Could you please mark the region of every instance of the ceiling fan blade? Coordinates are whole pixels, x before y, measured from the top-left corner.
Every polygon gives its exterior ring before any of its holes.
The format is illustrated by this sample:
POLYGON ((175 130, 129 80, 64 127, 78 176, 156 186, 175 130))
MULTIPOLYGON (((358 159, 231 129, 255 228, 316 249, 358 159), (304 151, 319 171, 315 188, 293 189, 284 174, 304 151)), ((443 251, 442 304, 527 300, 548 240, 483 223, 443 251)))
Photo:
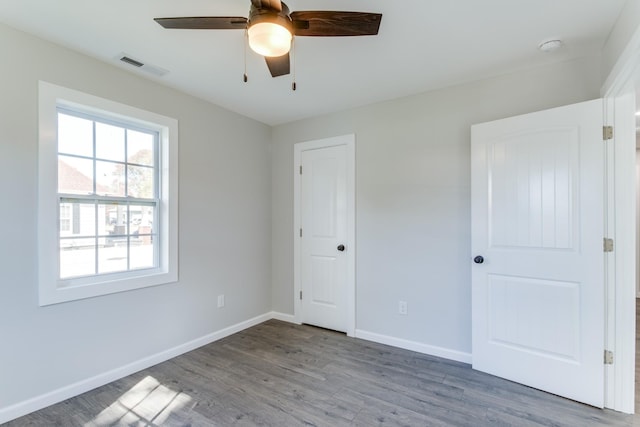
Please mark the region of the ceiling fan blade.
POLYGON ((361 12, 331 11, 297 11, 290 14, 294 27, 294 32, 296 36, 355 36, 374 35, 378 34, 382 14, 361 12))
POLYGON ((283 11, 282 10, 282 4, 280 0, 251 0, 252 5, 258 9, 270 9, 279 12, 283 11))
POLYGON ((155 21, 163 27, 169 29, 245 29, 247 24, 247 18, 243 17, 175 17, 173 18, 154 18, 155 21))
POLYGON ((289 74, 290 72, 290 58, 288 53, 284 55, 277 57, 265 57, 265 60, 272 76, 272 77, 276 77, 289 74))

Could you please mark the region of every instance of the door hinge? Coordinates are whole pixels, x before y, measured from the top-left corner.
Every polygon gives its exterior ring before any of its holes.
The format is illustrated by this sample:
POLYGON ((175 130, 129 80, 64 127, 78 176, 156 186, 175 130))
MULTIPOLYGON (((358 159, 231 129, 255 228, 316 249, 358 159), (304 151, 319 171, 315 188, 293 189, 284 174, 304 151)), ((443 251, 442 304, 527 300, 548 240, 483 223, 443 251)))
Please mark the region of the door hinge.
POLYGON ((299 231, 299 236, 302 237, 303 235, 302 228, 300 228, 299 231))
POLYGON ((604 364, 608 365, 612 365, 614 362, 614 355, 612 351, 605 350, 604 353, 604 364))
POLYGON ((603 251, 606 252, 613 252, 614 248, 614 240, 610 238, 604 238, 603 241, 603 251))
POLYGON ((302 175, 302 165, 300 165, 299 168, 299 174, 302 175))
POLYGON ((613 139, 613 126, 603 126, 603 140, 605 140, 605 141, 613 139))
POLYGON ((300 291, 299 296, 300 300, 302 300, 302 291, 300 291))

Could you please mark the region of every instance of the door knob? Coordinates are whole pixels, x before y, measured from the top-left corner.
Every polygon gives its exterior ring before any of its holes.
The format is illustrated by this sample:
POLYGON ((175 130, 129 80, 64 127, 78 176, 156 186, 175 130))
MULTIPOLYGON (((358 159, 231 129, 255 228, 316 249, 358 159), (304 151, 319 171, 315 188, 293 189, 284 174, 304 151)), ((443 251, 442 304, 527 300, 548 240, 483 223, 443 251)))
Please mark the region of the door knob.
POLYGON ((345 246, 342 244, 341 244, 337 246, 337 250, 342 252, 343 251, 345 250, 345 246))
POLYGON ((482 256, 479 255, 477 256, 472 260, 477 264, 482 264, 484 262, 484 258, 482 256))

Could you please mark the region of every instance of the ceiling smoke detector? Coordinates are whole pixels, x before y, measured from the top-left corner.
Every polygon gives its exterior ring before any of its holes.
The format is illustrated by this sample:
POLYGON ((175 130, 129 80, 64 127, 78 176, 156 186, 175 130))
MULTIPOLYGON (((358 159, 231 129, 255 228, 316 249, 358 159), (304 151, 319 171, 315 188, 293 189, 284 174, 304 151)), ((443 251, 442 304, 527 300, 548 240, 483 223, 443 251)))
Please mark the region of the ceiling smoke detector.
POLYGON ((538 47, 540 51, 547 53, 553 52, 558 50, 559 49, 563 46, 563 44, 562 40, 556 39, 552 39, 554 40, 548 40, 541 43, 540 43, 538 47))

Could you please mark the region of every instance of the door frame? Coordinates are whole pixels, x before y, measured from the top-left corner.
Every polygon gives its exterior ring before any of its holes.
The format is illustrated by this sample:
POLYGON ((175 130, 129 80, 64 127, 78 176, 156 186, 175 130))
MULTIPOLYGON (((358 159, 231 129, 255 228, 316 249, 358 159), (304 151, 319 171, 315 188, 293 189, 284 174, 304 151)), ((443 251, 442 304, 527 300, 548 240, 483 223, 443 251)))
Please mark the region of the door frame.
POLYGON ((605 407, 627 413, 634 413, 635 399, 635 352, 636 246, 635 237, 636 221, 635 134, 635 93, 640 87, 640 28, 631 38, 602 87, 601 94, 604 98, 603 122, 614 127, 614 138, 606 143, 605 158, 605 236, 614 239, 614 252, 604 253, 606 290, 605 348, 614 352, 614 363, 605 367, 605 407))
POLYGON ((294 161, 293 165, 294 187, 294 226, 293 230, 294 258, 294 319, 295 323, 301 323, 302 315, 301 301, 299 297, 301 289, 301 241, 300 237, 301 219, 301 176, 300 171, 302 151, 333 147, 342 145, 346 146, 346 157, 347 171, 346 175, 347 209, 347 233, 345 245, 347 249, 345 253, 347 266, 347 276, 346 280, 347 288, 347 321, 346 330, 347 336, 354 337, 356 326, 356 288, 355 283, 356 273, 355 269, 356 251, 355 224, 355 134, 348 134, 339 136, 303 142, 294 144, 294 161))

